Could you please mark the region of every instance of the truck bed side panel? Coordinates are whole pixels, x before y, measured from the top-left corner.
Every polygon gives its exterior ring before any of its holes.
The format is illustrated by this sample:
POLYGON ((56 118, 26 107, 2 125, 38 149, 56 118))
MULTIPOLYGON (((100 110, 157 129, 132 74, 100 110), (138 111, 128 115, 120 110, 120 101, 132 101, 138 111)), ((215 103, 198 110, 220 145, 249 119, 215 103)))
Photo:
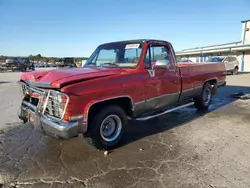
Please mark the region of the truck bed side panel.
POLYGON ((183 63, 178 65, 180 74, 182 79, 182 91, 181 95, 180 100, 191 97, 196 96, 201 92, 203 85, 206 81, 213 80, 217 81, 218 85, 220 85, 224 83, 226 76, 225 66, 223 63, 219 63, 215 62, 217 63, 183 63))

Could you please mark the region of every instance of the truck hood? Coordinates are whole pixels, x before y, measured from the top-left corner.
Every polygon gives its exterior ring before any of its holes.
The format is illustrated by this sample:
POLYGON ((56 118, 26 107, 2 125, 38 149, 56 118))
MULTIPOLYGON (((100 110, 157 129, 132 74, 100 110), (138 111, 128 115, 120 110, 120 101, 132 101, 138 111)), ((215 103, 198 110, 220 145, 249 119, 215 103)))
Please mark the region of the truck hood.
POLYGON ((47 71, 37 71, 26 73, 25 73, 21 76, 21 80, 22 80, 36 87, 51 88, 61 88, 66 85, 68 84, 75 83, 81 81, 89 80, 97 78, 104 77, 121 74, 122 70, 123 69, 117 68, 69 68, 67 69, 59 69, 47 71))

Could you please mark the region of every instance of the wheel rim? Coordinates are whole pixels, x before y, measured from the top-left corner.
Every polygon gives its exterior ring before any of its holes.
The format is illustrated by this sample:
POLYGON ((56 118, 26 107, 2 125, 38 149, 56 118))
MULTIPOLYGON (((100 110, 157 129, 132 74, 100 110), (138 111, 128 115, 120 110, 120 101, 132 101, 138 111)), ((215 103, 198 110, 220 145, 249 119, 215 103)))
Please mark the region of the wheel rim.
POLYGON ((101 138, 107 142, 111 142, 117 139, 121 132, 122 126, 122 122, 118 115, 109 115, 103 120, 101 125, 100 128, 100 132, 101 138))
POLYGON ((208 105, 209 104, 211 100, 212 94, 211 90, 208 88, 207 88, 204 93, 203 96, 205 106, 206 105, 208 105))

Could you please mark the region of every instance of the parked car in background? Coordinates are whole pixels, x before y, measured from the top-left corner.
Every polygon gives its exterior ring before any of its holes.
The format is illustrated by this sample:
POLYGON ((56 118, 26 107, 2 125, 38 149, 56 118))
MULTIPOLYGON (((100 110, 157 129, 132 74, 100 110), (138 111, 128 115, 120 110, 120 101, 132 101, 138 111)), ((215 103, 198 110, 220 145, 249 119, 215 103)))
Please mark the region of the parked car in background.
POLYGON ((2 69, 3 71, 6 63, 2 62, 1 62, 0 63, 0 72, 2 69))
POLYGON ((64 58, 62 62, 58 63, 58 67, 69 67, 70 68, 77 67, 75 61, 75 59, 73 58, 64 58))
POLYGON ((198 109, 206 111, 212 102, 213 95, 217 94, 217 87, 225 85, 226 72, 224 63, 183 63, 177 64, 174 50, 170 42, 164 41, 147 39, 149 40, 136 40, 113 42, 99 45, 84 65, 84 68, 77 68, 26 73, 21 76, 20 83, 23 90, 23 100, 21 103, 19 118, 25 122, 29 121, 35 126, 36 130, 44 130, 43 132, 57 137, 68 138, 74 137, 82 133, 87 142, 99 149, 112 148, 118 145, 122 138, 126 128, 129 119, 133 119, 139 121, 143 121, 157 117, 174 111, 183 108, 194 105, 198 109))
POLYGON ((36 67, 40 67, 40 64, 37 62, 35 62, 34 65, 36 67))
POLYGON ((178 61, 177 59, 177 63, 188 62, 193 62, 191 60, 187 59, 179 59, 178 61))
POLYGON ((48 63, 48 67, 57 67, 56 63, 48 63))
POLYGON ((223 62, 225 65, 227 73, 228 72, 233 73, 231 74, 236 75, 238 74, 239 66, 239 62, 236 57, 230 56, 214 56, 209 58, 205 61, 208 62, 223 62))
POLYGON ((33 62, 28 58, 24 58, 14 57, 16 58, 12 58, 6 59, 6 61, 4 65, 5 70, 9 70, 16 71, 16 70, 25 72, 25 71, 29 70, 33 70, 33 71, 35 70, 35 66, 33 62))

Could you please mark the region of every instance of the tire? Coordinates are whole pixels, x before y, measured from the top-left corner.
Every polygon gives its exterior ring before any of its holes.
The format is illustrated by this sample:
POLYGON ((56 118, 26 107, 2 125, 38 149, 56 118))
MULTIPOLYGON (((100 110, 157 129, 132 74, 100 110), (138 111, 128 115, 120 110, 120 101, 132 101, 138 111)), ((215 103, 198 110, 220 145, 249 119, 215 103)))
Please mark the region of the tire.
POLYGON ((27 68, 26 70, 26 67, 22 67, 21 70, 21 72, 26 72, 27 68))
POLYGON ((116 147, 120 142, 125 131, 125 130, 127 123, 127 116, 123 109, 120 107, 116 105, 111 105, 107 107, 105 107, 99 111, 90 124, 89 129, 85 135, 84 136, 84 137, 88 144, 89 144, 97 149, 103 150, 104 149, 112 149, 116 147), (104 130, 105 128, 105 121, 106 123, 106 130, 104 130), (109 133, 107 132, 110 131, 109 133), (111 134, 110 136, 108 135, 111 134))
POLYGON ((30 69, 33 71, 35 71, 35 66, 33 65, 31 65, 30 69))
POLYGON ((205 83, 204 85, 201 93, 198 97, 194 98, 195 106, 198 110, 207 110, 210 105, 212 101, 213 95, 213 90, 210 84, 209 83, 205 83))
POLYGON ((233 75, 237 75, 238 73, 238 67, 235 67, 232 73, 233 75))

